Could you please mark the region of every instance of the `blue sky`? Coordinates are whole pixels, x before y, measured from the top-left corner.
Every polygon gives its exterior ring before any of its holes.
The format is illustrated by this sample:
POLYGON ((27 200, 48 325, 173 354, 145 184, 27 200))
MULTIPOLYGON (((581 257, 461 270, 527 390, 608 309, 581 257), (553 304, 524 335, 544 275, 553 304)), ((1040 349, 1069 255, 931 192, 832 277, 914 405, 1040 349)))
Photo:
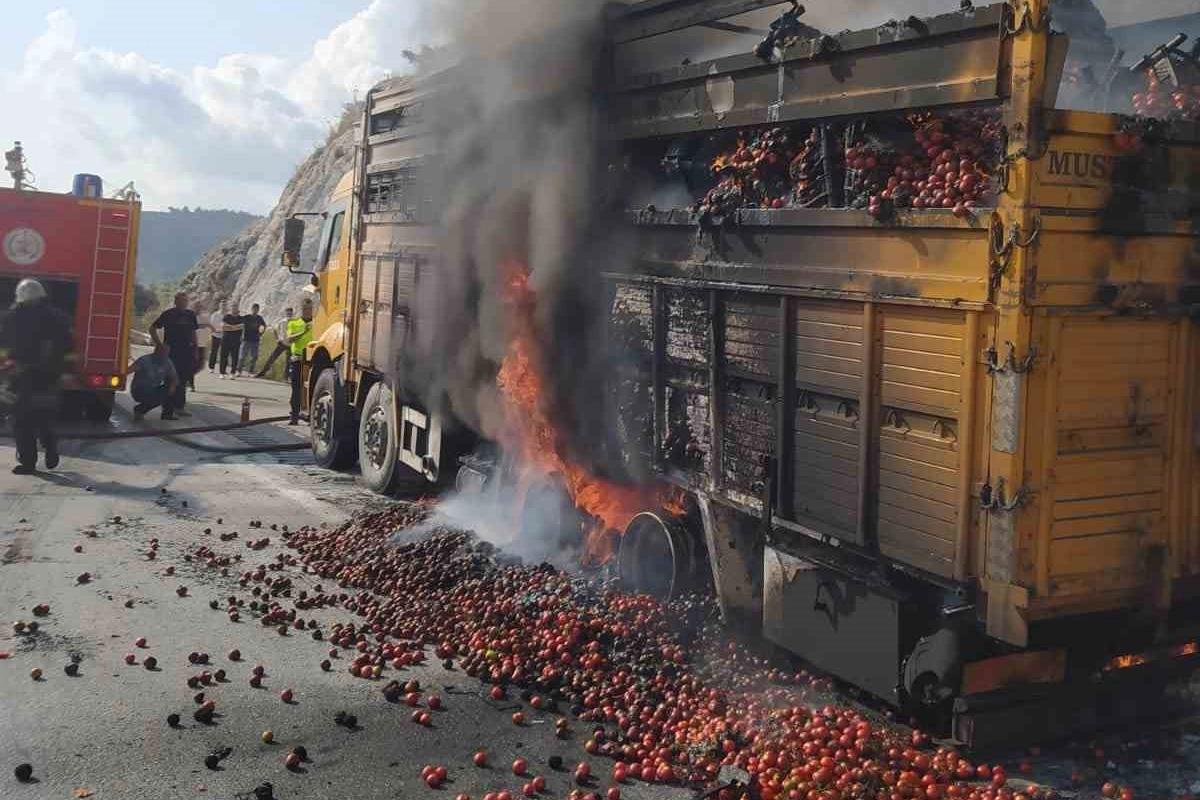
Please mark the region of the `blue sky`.
POLYGON ((73 173, 99 173, 112 189, 134 180, 148 209, 176 206, 228 207, 263 213, 271 209, 294 169, 322 139, 344 103, 404 64, 399 50, 432 41, 429 9, 437 0, 295 0, 270 4, 255 0, 157 0, 22 0, 5 5, 5 48, 0 48, 0 145, 21 139, 39 189, 67 191, 73 173))
MULTIPOLYGON (((176 206, 228 207, 262 213, 271 209, 294 169, 324 137, 343 104, 392 71, 405 68, 400 49, 440 40, 432 20, 439 6, 447 19, 463 13, 464 0, 87 0, 3 0, 4 47, 0 49, 0 146, 20 138, 40 189, 66 191, 75 172, 99 173, 112 189, 134 180, 148 209, 176 206)), ((957 8, 960 0, 808 0, 809 22, 829 30, 873 25, 899 13, 932 14, 957 8)), ((1113 25, 1200 10, 1200 0, 1096 0, 1113 25)))
MULTIPOLYGON (((362 0, 290 0, 286 3, 266 3, 259 0, 203 0, 194 3, 175 0, 14 0, 5 13, 5 37, 8 42, 28 43, 45 30, 45 16, 58 9, 66 9, 76 19, 82 39, 117 52, 137 52, 151 60, 180 70, 201 63, 211 63, 231 52, 252 52, 285 56, 309 51, 313 43, 366 6, 362 0)), ((21 49, 0 48, 0 67, 14 67, 22 57, 21 49)))

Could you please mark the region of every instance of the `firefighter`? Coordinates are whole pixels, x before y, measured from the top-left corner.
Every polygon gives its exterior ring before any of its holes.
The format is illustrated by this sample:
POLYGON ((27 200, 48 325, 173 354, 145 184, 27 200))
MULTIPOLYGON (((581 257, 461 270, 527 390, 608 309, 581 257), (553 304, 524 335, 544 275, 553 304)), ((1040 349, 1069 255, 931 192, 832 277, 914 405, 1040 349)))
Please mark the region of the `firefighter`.
POLYGON ((301 318, 290 320, 287 325, 287 341, 290 348, 288 369, 291 388, 291 414, 289 425, 298 425, 303 387, 302 380, 302 368, 307 344, 312 340, 313 301, 307 298, 302 301, 301 318))
POLYGON ((54 424, 59 408, 61 381, 72 354, 71 319, 48 302, 45 287, 35 279, 24 279, 16 286, 14 306, 0 316, 0 359, 11 398, 18 464, 13 470, 13 474, 33 474, 36 470, 39 440, 43 449, 46 469, 53 469, 60 463, 54 424))

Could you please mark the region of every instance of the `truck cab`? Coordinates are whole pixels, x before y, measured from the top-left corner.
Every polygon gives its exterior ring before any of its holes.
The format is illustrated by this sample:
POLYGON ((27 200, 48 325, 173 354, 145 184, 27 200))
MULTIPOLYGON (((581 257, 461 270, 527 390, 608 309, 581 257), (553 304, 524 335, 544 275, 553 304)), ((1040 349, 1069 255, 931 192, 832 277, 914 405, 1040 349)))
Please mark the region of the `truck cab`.
MULTIPOLYGON (((362 161, 336 185, 325 211, 309 215, 321 219, 315 262, 308 271, 314 304, 313 341, 308 345, 304 370, 305 390, 302 401, 309 413, 314 458, 323 467, 343 467, 358 462, 364 482, 375 491, 388 492, 399 484, 406 473, 422 482, 437 484, 444 478, 442 463, 456 464, 458 453, 443 453, 441 417, 420 404, 402 382, 403 339, 412 331, 409 310, 419 263, 387 249, 378 228, 392 224, 374 198, 364 211, 356 187, 364 174, 371 175, 370 165, 362 161)), ((286 222, 284 263, 294 272, 307 272, 298 268, 305 227, 304 219, 295 217, 286 222)))

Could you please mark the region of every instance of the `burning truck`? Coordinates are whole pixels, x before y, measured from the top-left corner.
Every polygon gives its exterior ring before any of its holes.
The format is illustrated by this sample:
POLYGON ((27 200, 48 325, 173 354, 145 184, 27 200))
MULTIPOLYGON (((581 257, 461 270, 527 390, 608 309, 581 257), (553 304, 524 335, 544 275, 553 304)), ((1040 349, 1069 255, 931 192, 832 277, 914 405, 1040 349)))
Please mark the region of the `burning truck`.
MULTIPOLYGON (((314 454, 323 467, 359 466, 364 482, 380 492, 453 483, 460 496, 497 498, 496 514, 575 546, 584 565, 615 563, 629 589, 667 594, 711 583, 725 617, 894 705, 941 713, 959 740, 980 746, 1031 726, 1055 736, 1095 723, 1097 689, 1124 698, 1109 713, 1130 714, 1171 675, 1196 668, 1200 617, 1200 456, 1196 442, 1200 291, 1200 131, 1187 87, 1169 113, 1156 115, 1137 82, 1189 81, 1191 54, 1174 39, 1116 78, 1079 92, 1078 40, 1053 27, 1049 0, 987 5, 830 35, 803 24, 803 6, 758 0, 663 0, 554 12, 528 0, 524 12, 465 14, 457 51, 428 55, 417 75, 386 80, 367 94, 355 163, 324 209, 313 281, 321 294, 304 373, 314 454), (530 40, 530 20, 546 17, 544 36, 530 40)), ((301 272, 302 214, 287 223, 282 262, 301 272)))

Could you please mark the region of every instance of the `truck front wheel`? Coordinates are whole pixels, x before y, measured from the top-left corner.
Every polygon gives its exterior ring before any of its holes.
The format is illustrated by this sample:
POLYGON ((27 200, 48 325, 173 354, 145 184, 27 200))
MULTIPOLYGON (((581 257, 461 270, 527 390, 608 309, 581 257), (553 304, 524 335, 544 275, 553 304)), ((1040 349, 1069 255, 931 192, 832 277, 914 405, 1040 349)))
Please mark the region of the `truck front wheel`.
POLYGON ((381 382, 373 385, 369 391, 360 418, 358 439, 360 469, 364 483, 372 490, 384 494, 389 494, 395 489, 402 468, 399 462, 399 439, 400 435, 393 392, 386 384, 381 382))
POLYGON ((334 368, 326 368, 320 372, 315 382, 310 409, 310 438, 315 462, 323 468, 340 469, 351 465, 354 461, 356 440, 352 429, 348 423, 350 409, 345 403, 342 388, 338 383, 334 368))

